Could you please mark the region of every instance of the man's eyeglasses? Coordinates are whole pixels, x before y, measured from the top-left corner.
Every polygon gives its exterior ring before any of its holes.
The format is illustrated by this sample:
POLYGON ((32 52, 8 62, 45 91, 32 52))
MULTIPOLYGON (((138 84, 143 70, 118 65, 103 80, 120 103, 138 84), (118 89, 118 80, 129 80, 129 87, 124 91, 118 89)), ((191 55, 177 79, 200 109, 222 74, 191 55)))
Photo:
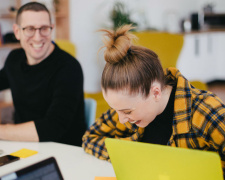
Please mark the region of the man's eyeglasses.
POLYGON ((51 26, 43 26, 39 28, 36 28, 32 26, 25 27, 23 28, 19 26, 23 31, 24 35, 28 37, 30 37, 34 36, 34 35, 37 29, 38 30, 39 30, 40 35, 43 36, 49 36, 51 34, 52 28, 51 26))

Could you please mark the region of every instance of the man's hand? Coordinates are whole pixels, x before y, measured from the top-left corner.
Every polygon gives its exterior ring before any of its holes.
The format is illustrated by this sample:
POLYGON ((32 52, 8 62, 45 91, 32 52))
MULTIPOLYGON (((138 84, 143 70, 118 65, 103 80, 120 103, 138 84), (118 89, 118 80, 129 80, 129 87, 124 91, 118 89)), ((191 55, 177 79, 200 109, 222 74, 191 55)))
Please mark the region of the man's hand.
POLYGON ((20 141, 26 141, 39 142, 39 139, 35 125, 33 121, 29 121, 29 122, 18 124, 1 124, 0 127, 0 139, 3 140, 20 141))

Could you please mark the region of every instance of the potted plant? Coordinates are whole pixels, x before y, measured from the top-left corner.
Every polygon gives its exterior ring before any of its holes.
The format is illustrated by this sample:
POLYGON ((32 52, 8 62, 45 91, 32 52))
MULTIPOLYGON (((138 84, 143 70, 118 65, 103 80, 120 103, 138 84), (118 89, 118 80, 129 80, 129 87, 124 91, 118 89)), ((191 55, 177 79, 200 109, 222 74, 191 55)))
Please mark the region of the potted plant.
POLYGON ((126 24, 133 24, 133 26, 137 26, 137 23, 132 21, 130 18, 130 13, 127 9, 126 11, 125 5, 121 2, 117 1, 114 5, 112 11, 110 15, 110 17, 113 23, 113 29, 115 30, 119 27, 126 24))

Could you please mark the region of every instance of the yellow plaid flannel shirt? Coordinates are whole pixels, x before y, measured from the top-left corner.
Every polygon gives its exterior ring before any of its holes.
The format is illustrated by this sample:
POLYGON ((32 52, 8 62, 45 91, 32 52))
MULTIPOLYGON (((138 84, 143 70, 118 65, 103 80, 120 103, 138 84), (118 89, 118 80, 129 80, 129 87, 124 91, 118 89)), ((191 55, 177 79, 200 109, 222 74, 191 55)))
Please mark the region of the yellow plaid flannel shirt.
MULTIPOLYGON (((172 134, 167 144, 170 146, 213 151, 218 152, 221 158, 223 169, 225 169, 225 106, 219 98, 214 94, 210 92, 200 90, 193 87, 181 74, 176 68, 169 68, 164 71, 166 75, 177 82, 177 86, 175 94, 174 110, 172 134)), ((104 143, 106 137, 125 139, 135 141, 140 141, 143 136, 144 129, 128 122, 122 125, 119 121, 118 115, 114 109, 110 109, 99 118, 95 122, 85 133, 83 137, 83 147, 86 152, 95 156, 100 159, 109 160, 109 156, 104 143)))

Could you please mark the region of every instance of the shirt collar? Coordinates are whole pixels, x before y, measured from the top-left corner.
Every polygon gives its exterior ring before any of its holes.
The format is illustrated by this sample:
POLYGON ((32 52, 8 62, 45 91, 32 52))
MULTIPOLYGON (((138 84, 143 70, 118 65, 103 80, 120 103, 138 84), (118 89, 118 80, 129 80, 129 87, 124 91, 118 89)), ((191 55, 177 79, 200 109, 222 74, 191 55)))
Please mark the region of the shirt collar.
POLYGON ((179 134, 183 134, 189 132, 191 128, 191 113, 192 101, 191 86, 187 79, 182 75, 178 69, 174 68, 169 68, 165 70, 166 77, 174 79, 177 83, 177 86, 175 94, 174 110, 173 123, 173 135, 179 134))

